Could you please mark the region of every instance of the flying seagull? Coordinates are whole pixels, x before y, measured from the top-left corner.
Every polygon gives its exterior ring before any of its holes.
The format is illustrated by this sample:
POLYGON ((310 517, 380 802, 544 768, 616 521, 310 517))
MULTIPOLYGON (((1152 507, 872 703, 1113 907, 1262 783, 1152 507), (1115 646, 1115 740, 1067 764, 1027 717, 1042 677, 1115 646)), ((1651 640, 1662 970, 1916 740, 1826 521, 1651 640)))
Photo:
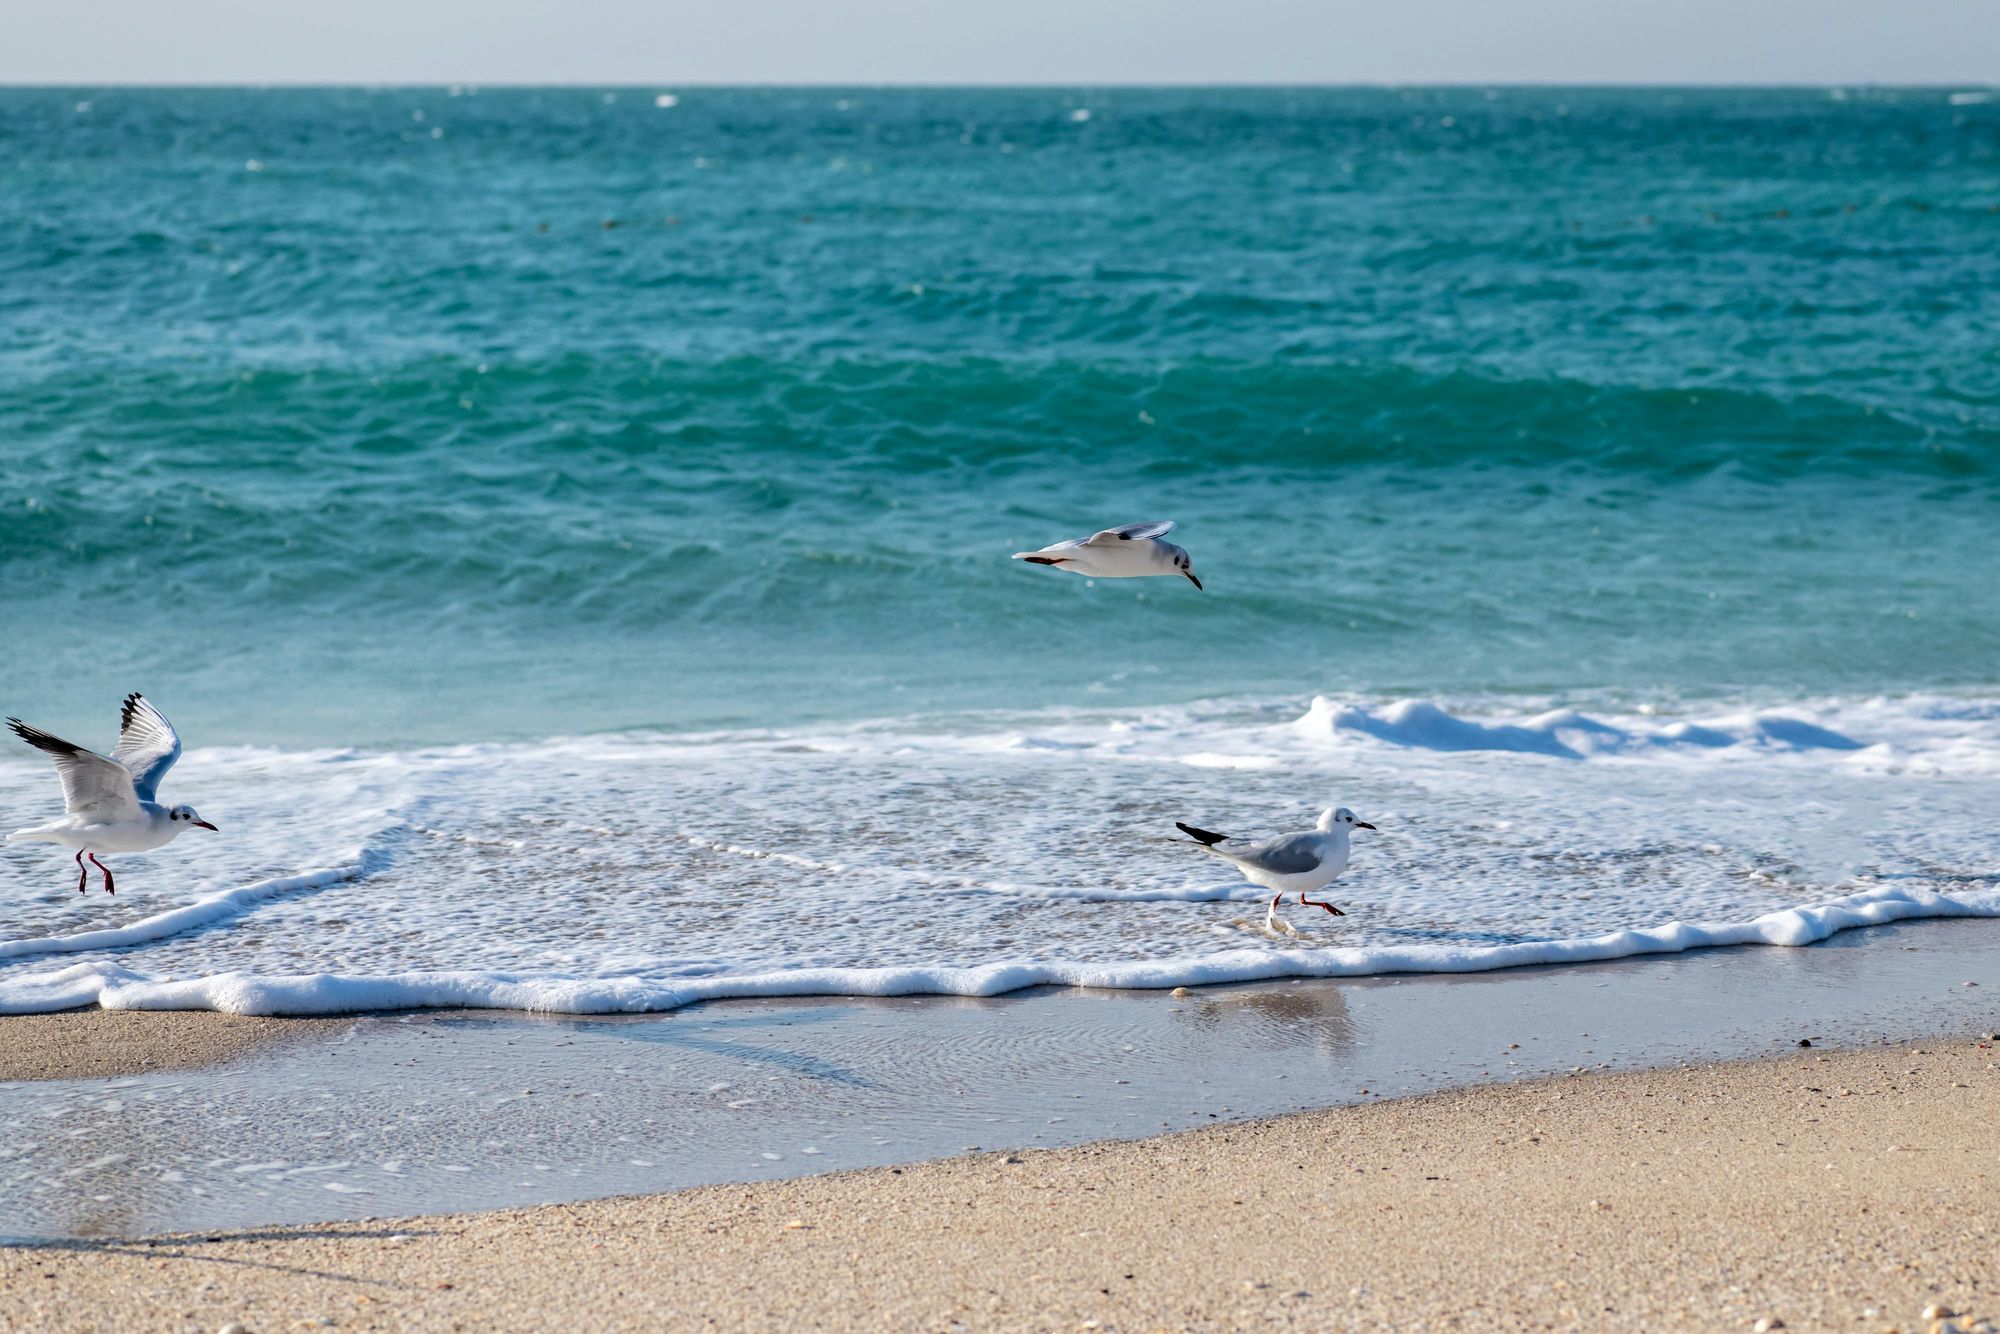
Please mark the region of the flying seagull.
POLYGON ((1185 549, 1161 539, 1177 526, 1171 521, 1137 523, 1101 531, 1089 537, 1061 542, 1038 551, 1014 553, 1013 559, 1062 568, 1097 579, 1151 576, 1183 576, 1201 590, 1201 582, 1192 571, 1189 555, 1185 549))
POLYGON ((1359 820, 1350 809, 1343 807, 1323 810, 1313 831, 1280 835, 1260 841, 1231 837, 1177 822, 1175 826, 1198 842, 1208 852, 1233 864, 1249 881, 1274 891, 1264 924, 1269 931, 1289 930, 1276 915, 1283 894, 1296 892, 1300 905, 1322 907, 1331 915, 1346 915, 1332 903, 1305 897, 1330 885, 1348 867, 1350 831, 1357 828, 1373 831, 1376 826, 1359 820))
POLYGON ((82 862, 86 856, 102 873, 105 893, 115 894, 114 877, 95 854, 144 852, 166 845, 187 828, 217 829, 186 804, 167 808, 156 801, 158 783, 181 754, 182 745, 171 723, 137 692, 124 699, 119 740, 111 757, 102 756, 11 717, 7 720, 12 732, 53 759, 64 788, 66 815, 58 821, 8 834, 8 841, 44 841, 74 848, 79 873, 78 893, 85 892, 88 873, 82 862))

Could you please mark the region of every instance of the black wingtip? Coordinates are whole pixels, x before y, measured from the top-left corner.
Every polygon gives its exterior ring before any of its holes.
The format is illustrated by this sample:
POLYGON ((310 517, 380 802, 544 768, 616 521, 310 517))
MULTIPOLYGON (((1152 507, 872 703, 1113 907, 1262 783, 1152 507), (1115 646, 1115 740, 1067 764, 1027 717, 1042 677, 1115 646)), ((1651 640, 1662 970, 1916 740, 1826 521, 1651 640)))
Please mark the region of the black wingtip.
POLYGON ((1208 831, 1177 821, 1176 827, 1198 842, 1206 846, 1211 846, 1226 839, 1227 835, 1208 831))
POLYGON ((80 753, 80 747, 11 716, 8 721, 11 730, 26 743, 51 755, 68 756, 80 753))

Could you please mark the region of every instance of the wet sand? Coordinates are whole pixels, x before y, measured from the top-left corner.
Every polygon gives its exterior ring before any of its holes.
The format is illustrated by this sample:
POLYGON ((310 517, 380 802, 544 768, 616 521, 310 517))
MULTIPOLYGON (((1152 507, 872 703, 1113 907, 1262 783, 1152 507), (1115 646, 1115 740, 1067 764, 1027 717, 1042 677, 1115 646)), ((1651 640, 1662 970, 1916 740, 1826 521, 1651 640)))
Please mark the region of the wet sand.
POLYGON ((51 1014, 0 1016, 0 1082, 105 1078, 151 1072, 197 1069, 227 1063, 287 1042, 330 1037, 349 1021, 301 1019, 245 1019, 203 1012, 142 1012, 90 1009, 51 1014))
POLYGON ((736 1001, 631 1017, 422 1012, 279 1022, 207 1014, 0 1017, 0 1049, 45 1081, 0 1082, 0 1238, 128 1237, 318 1223, 345 1217, 434 1216, 885 1167, 998 1149, 1047 1150, 1573 1072, 1635 1070, 1772 1058, 1804 1038, 1823 1048, 1860 1049, 2000 1026, 2000 921, 1898 923, 1806 949, 1720 950, 1565 968, 1190 989, 1187 993, 1042 989, 1001 997, 736 1001), (141 1045, 97 1040, 110 1033, 147 1035, 141 1045))
POLYGON ((2000 1043, 1968 1038, 1833 1054, 1808 1049, 1775 1061, 1569 1076, 1313 1112, 1146 1139, 492 1213, 133 1241, 67 1240, 0 1248, 0 1325, 78 1330, 326 1327, 370 1330, 743 1327, 1079 1329, 1626 1327, 1729 1329, 1780 1319, 1788 1329, 1927 1330, 1926 1306, 1999 1317, 2000 1043))

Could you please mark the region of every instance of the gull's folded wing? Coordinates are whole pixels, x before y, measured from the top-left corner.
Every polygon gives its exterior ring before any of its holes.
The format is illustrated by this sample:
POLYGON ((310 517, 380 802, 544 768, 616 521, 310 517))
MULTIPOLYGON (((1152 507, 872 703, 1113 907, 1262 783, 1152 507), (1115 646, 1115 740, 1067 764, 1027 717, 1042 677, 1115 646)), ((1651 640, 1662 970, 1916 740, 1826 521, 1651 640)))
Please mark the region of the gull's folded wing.
POLYGON ((1271 873, 1285 875, 1304 874, 1315 870, 1321 865, 1322 851, 1316 834, 1303 833, 1281 836, 1255 843, 1212 847, 1212 851, 1233 861, 1271 873))

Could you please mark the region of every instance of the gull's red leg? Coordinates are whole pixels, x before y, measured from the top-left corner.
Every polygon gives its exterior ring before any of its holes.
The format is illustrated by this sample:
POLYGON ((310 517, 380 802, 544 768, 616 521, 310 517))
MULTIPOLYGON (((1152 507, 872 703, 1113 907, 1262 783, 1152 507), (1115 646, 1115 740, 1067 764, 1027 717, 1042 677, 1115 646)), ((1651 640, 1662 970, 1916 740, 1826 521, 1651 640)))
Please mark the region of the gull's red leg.
POLYGON ((102 871, 105 893, 115 895, 115 883, 111 872, 96 857, 94 853, 90 855, 90 861, 102 871))
POLYGON ((1300 892, 1299 901, 1302 906, 1315 906, 1322 907, 1332 915, 1346 915, 1341 910, 1329 902, 1310 900, 1306 898, 1304 892, 1300 892))
POLYGON ((82 865, 83 850, 79 849, 75 855, 75 860, 79 870, 78 893, 86 893, 86 887, 88 870, 82 865))

